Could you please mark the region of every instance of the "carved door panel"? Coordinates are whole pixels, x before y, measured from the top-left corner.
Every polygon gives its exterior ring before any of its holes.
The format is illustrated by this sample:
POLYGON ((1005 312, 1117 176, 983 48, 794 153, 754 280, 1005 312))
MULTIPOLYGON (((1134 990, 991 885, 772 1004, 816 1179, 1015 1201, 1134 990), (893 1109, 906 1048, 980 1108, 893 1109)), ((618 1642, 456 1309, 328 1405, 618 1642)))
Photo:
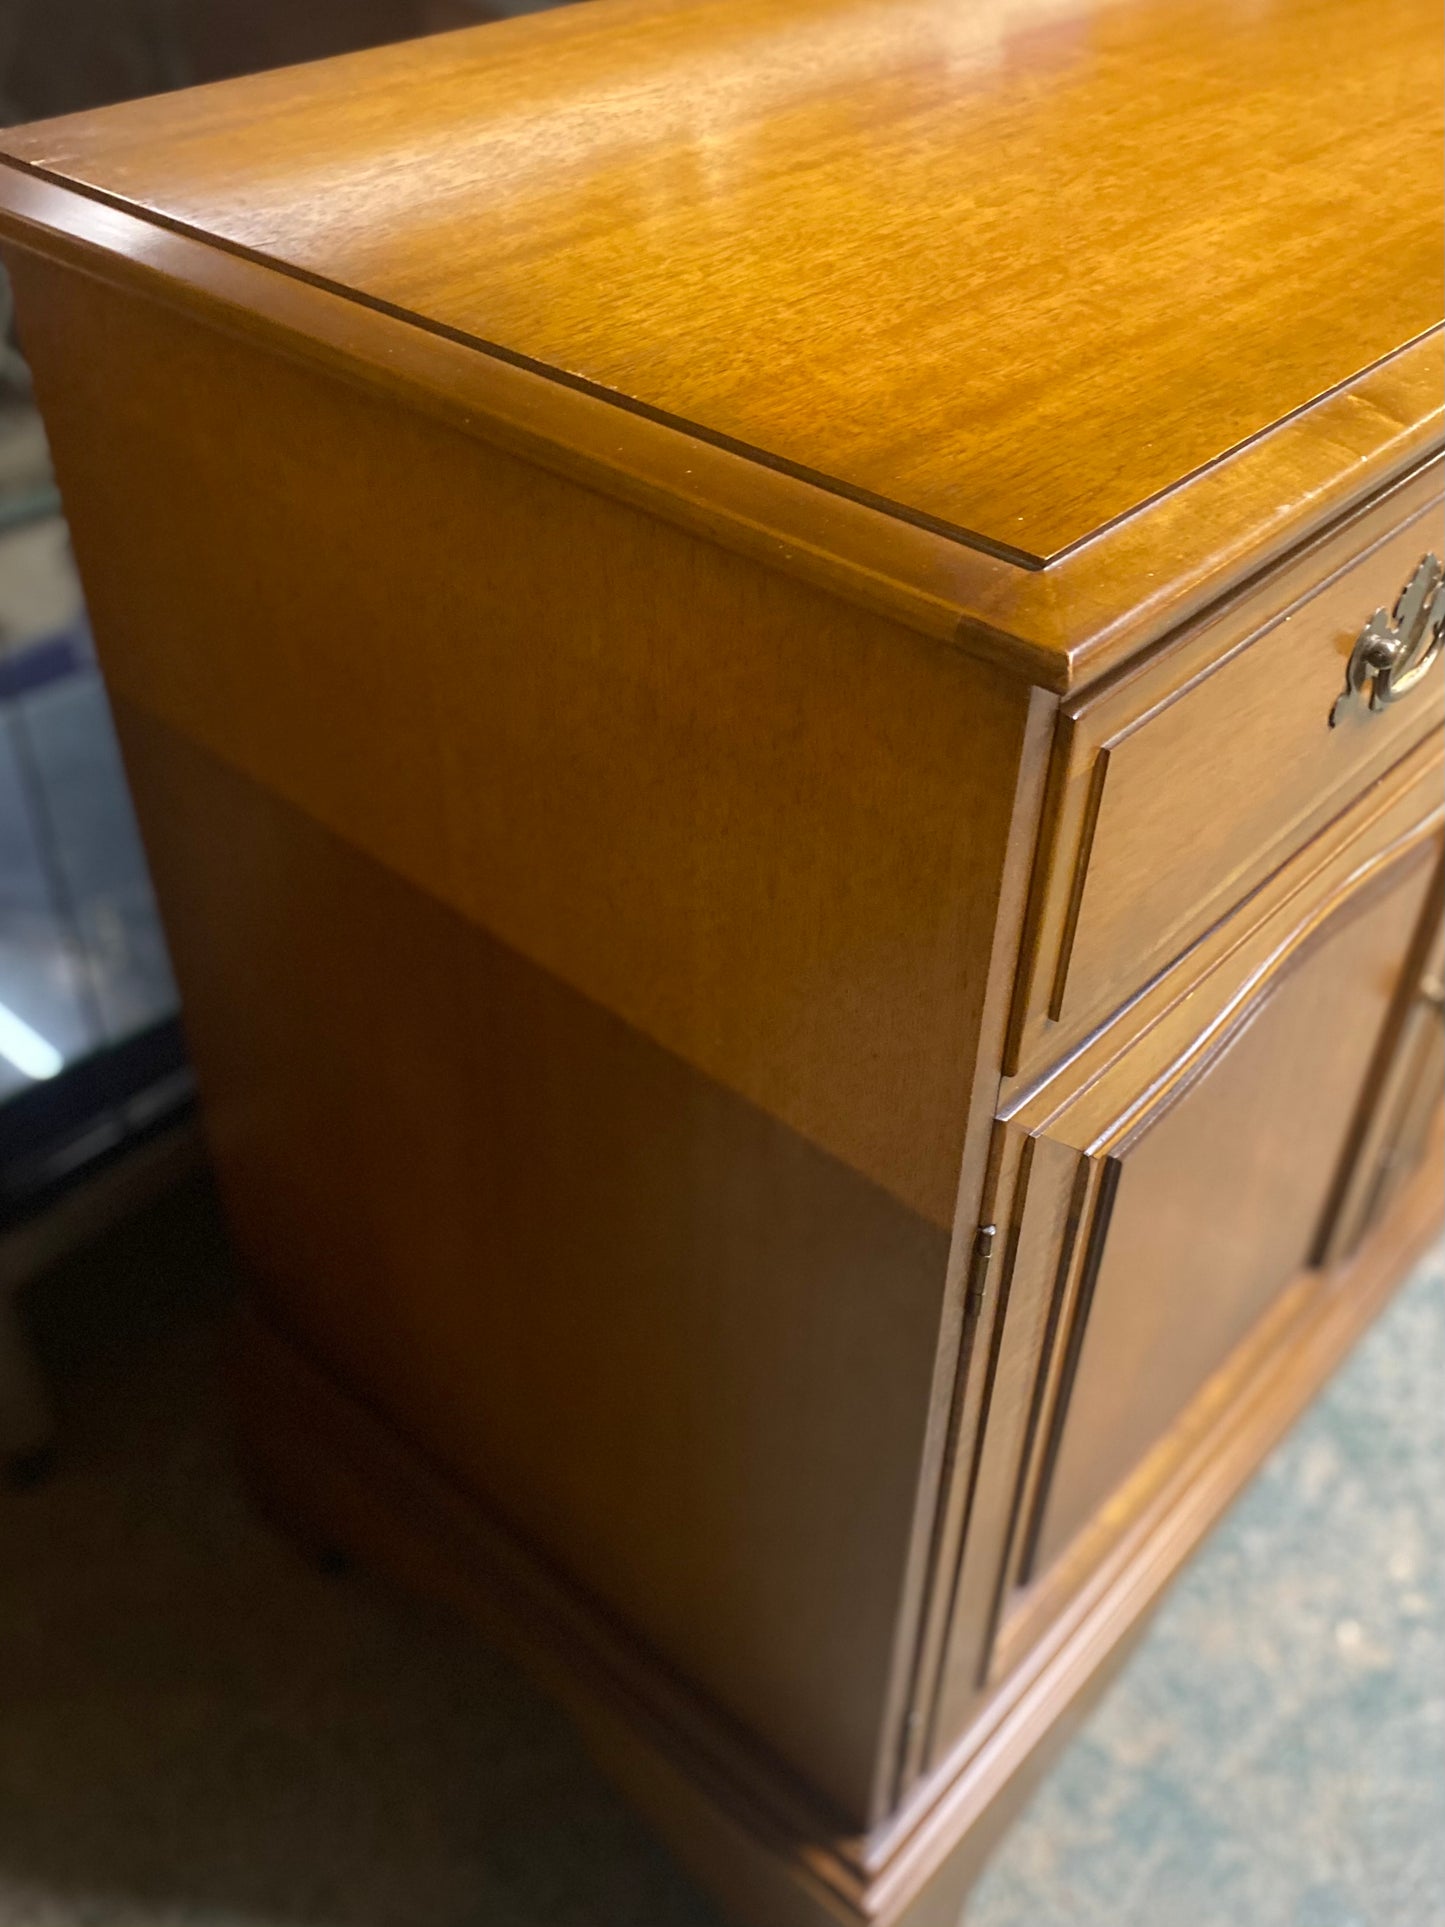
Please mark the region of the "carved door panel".
POLYGON ((977 1323, 984 1422, 973 1468, 931 1752, 938 1759, 983 1692, 1035 1645, 1116 1541, 1178 1472, 1323 1286, 1314 1263, 1346 1158, 1358 1144, 1360 1108, 1397 1010, 1431 887, 1433 823, 1417 819, 1367 856, 1346 845, 1338 863, 1227 954, 1212 973, 1132 1025, 1127 1042, 1102 1041, 1004 1120, 993 1307, 977 1323))

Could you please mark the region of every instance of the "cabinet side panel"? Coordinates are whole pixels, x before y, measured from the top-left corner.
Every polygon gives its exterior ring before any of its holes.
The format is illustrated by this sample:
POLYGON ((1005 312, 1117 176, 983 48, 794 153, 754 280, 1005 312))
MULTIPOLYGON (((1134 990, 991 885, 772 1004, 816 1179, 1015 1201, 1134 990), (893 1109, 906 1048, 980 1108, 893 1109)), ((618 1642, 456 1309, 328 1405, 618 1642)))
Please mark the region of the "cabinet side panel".
POLYGON ((429 422, 104 286, 20 257, 23 319, 173 947, 223 1179, 243 1247, 283 1319, 316 1354, 852 1820, 867 1818, 912 1610, 904 1583, 919 1510, 958 1176, 1027 697, 969 660, 429 422))
POLYGON ((952 1223, 959 1120, 965 1113, 1028 693, 987 666, 437 424, 114 288, 12 250, 17 296, 110 686, 869 1177, 937 1224, 952 1223))

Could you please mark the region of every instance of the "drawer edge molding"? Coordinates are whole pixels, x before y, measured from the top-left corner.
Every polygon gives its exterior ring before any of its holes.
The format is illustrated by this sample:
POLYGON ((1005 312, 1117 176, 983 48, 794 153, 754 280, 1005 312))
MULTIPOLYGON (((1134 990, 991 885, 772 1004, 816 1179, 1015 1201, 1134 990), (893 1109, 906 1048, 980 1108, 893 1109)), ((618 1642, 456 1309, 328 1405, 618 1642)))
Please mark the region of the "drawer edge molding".
MULTIPOLYGON (((1217 921, 1187 953, 1159 972, 1118 1014, 1096 1027, 1077 1048, 1039 1077, 1005 1095, 997 1113, 1004 1124, 1031 1120, 1030 1128, 1043 1128, 1070 1106, 1077 1094, 1111 1072, 1121 1057, 1207 980, 1232 967, 1267 926, 1288 931, 1279 944, 1285 954, 1317 924, 1329 920, 1354 891, 1413 851, 1420 855, 1445 822, 1445 801, 1434 796, 1445 761, 1445 732, 1438 732, 1377 781, 1367 796, 1339 814, 1314 843, 1299 850, 1240 905, 1217 921), (1342 860, 1376 826, 1396 817, 1396 825, 1348 875, 1330 880, 1342 860), (1289 905, 1296 905, 1293 922, 1285 923, 1289 905)), ((1251 979, 1265 965, 1249 965, 1251 979)))
POLYGON ((1339 730, 1328 725, 1355 631, 1341 619, 1372 590, 1396 592, 1402 563, 1429 539, 1442 505, 1433 468, 1425 500, 1372 511, 1336 539, 1317 578, 1300 558, 1238 605, 1100 691, 1065 707, 1058 726, 1004 1075, 1031 1077, 1090 1035, 1316 835, 1432 733, 1445 689, 1438 660, 1427 667, 1410 700, 1380 712, 1357 707, 1339 730), (1268 708, 1272 677, 1285 670, 1296 680, 1277 716, 1268 708), (1176 788, 1158 812, 1152 805, 1170 771, 1176 788))

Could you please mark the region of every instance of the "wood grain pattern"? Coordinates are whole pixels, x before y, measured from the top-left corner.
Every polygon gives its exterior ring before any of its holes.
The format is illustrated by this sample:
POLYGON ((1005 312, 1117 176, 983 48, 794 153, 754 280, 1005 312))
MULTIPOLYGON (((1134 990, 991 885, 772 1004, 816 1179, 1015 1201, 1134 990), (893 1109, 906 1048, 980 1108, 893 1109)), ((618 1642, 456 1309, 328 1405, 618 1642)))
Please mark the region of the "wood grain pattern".
POLYGON ((35 366, 195 1034, 225 1170, 247 1250, 301 1329, 433 1452, 515 1506, 526 1530, 861 1824, 888 1798, 923 1576, 916 1519, 929 1516, 954 1282, 948 1256, 969 1138, 986 1142, 996 1059, 1033 827, 1020 795, 1028 733, 1041 762, 1052 706, 946 649, 355 390, 27 257, 17 278, 37 333, 35 366), (843 1382, 856 1338, 899 1397, 843 1382), (834 1345, 843 1377, 811 1418, 803 1390, 834 1345), (511 1395, 487 1396, 490 1359, 511 1359, 511 1395), (842 1316, 850 1277, 868 1314, 842 1316), (750 1355, 761 1320, 779 1340, 750 1355))
POLYGON ((464 1500, 396 1434, 276 1334, 252 1322, 238 1363, 250 1446, 262 1465, 269 1500, 304 1542, 346 1546, 418 1590, 444 1601, 509 1648, 571 1709, 594 1751, 700 1880, 722 1899, 730 1917, 768 1927, 953 1927, 987 1852, 1127 1656, 1169 1584, 1272 1447, 1338 1366, 1440 1226, 1439 1111, 1434 1140, 1394 1212, 1329 1292, 1317 1295, 1288 1346, 1275 1348, 1179 1469, 1005 1685, 965 1742, 895 1815, 867 1836, 821 1837, 806 1810, 768 1792, 675 1696, 657 1669, 638 1664, 595 1618, 589 1620, 480 1508, 464 1500))
POLYGON ((1021 567, 717 445, 232 252, 0 162, 0 230, 18 272, 31 254, 187 316, 641 509, 649 515, 959 648, 992 668, 1054 692, 1079 688, 1114 669, 1353 514, 1438 451, 1445 431, 1445 372, 1438 333, 1401 351, 1199 472, 1045 570, 1021 567))
POLYGON ((17 274, 35 338, 33 358, 111 685, 724 1085, 765 1108, 944 1228, 952 1226, 972 1063, 1028 696, 963 657, 476 444, 88 281, 77 286, 31 258, 17 274))
POLYGON ((1437 99, 1418 83, 1440 22, 1415 1, 1281 0, 601 0, 593 7, 6 135, 0 227, 172 938, 223 1183, 263 1308, 249 1446, 281 1508, 447 1592, 484 1621, 488 1570, 527 1650, 753 1927, 947 1927, 995 1830, 1185 1554, 1365 1318, 1432 1213, 1440 1029, 1421 990, 1439 802, 1438 678, 1396 711, 1327 723, 1352 637, 1438 535, 1442 392, 1437 99))
MULTIPOLYGON (((1156 1108, 1089 1150, 1118 1178, 1088 1232, 1096 1241, 1087 1298, 1078 1305, 1078 1350, 1065 1364, 1034 1517, 1021 1552, 1020 1580, 1045 1572, 1085 1527, 1310 1257, 1351 1114, 1395 990, 1396 970, 1419 922, 1427 879, 1416 865, 1396 884, 1389 897, 1315 935, 1312 952, 1284 976, 1278 970, 1239 1016, 1225 1045, 1156 1108)), ((1134 1112, 1137 1090, 1122 1101, 1134 1112)))
POLYGON ((249 79, 6 134, 5 150, 26 163, 523 361, 915 519, 1035 563, 1058 555, 1440 323, 1442 310, 1437 92, 1421 82, 1440 60, 1439 11, 1424 0, 1383 0, 1362 36, 1353 0, 1274 0, 1264 7, 1209 0, 880 0, 603 1, 598 5, 249 79))
POLYGON ((237 1245, 274 1317, 428 1456, 774 1759, 857 1822, 866 1817, 888 1704, 942 1308, 950 1236, 748 1104, 121 698, 115 708, 181 983, 211 1141, 237 1245))

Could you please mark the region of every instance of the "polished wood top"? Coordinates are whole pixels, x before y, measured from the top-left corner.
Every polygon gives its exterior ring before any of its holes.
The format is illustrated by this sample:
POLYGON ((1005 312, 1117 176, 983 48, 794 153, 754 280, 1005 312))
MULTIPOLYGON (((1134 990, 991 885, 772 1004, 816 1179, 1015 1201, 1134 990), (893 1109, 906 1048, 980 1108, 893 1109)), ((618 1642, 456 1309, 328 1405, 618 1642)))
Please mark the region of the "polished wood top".
POLYGON ((16 160, 503 354, 1027 565, 1057 556, 1416 338, 1442 315, 1439 6, 1430 0, 786 0, 597 0, 591 4, 0 134, 16 160))

